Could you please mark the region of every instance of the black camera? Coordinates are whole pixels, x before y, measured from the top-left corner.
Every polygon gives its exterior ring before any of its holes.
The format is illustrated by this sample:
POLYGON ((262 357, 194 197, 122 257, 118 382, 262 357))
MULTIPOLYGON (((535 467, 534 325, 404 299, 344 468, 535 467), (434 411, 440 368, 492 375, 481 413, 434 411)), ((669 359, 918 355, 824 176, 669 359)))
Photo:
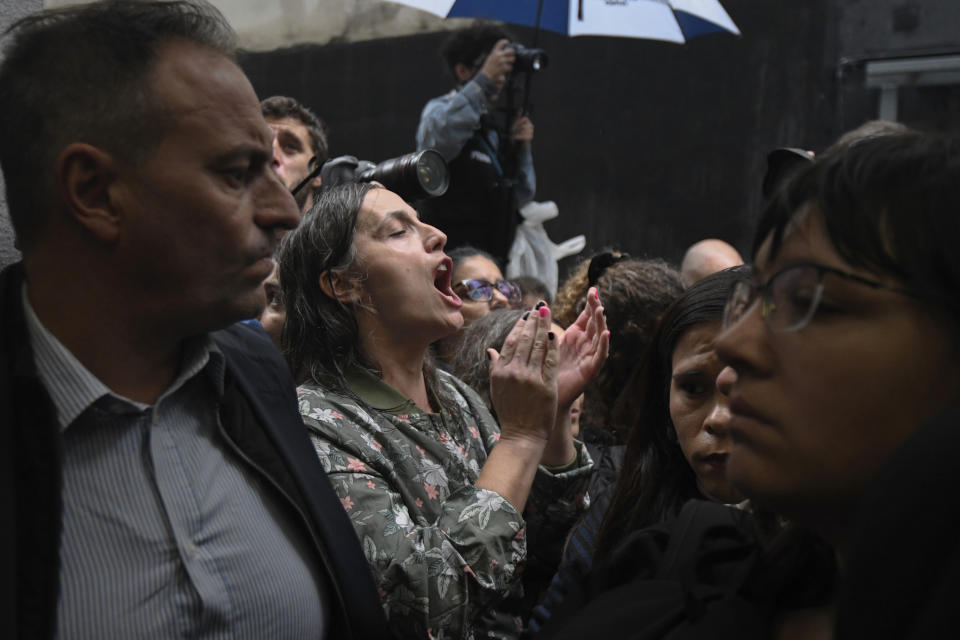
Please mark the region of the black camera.
POLYGON ((546 51, 542 49, 528 48, 519 43, 512 43, 512 47, 515 53, 514 72, 529 73, 535 73, 547 67, 549 59, 546 51))
POLYGON ((425 198, 442 196, 449 186, 449 173, 446 163, 440 153, 432 148, 383 161, 378 164, 365 160, 359 160, 353 156, 340 156, 325 162, 320 172, 323 188, 350 182, 366 182, 377 181, 407 201, 413 202, 425 198))

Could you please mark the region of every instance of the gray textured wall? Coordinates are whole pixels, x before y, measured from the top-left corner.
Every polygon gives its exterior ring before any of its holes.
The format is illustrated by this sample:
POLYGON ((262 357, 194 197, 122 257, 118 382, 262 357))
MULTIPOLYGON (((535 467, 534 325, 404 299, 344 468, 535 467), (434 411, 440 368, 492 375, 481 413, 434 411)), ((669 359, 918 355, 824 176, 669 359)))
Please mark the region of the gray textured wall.
MULTIPOLYGON (((8 215, 6 197, 1 176, 0 179, 0 267, 19 260, 19 253, 14 247, 13 234, 8 215)), ((0 32, 4 31, 9 25, 17 19, 42 8, 42 0, 0 0, 0 32)))

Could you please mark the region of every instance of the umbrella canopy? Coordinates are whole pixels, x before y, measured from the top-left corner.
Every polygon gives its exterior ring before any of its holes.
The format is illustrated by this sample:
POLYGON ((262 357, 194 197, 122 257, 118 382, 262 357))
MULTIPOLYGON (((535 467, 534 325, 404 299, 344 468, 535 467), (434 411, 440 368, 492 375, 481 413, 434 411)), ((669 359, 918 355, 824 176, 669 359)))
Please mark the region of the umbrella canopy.
POLYGON ((615 36, 662 40, 680 43, 692 37, 715 32, 727 32, 739 35, 739 30, 717 0, 393 0, 445 17, 463 17, 484 18, 547 30, 571 36, 593 35, 598 36, 615 36))

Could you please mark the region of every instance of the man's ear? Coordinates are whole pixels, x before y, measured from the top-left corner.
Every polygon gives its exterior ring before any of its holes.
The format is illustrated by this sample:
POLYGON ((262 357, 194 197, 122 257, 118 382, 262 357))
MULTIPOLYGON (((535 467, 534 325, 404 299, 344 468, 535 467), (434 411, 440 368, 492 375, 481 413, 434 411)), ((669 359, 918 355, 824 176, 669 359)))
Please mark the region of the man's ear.
POLYGON ((110 153, 86 143, 71 143, 59 155, 55 164, 56 187, 70 217, 102 242, 111 243, 118 237, 122 219, 122 212, 112 191, 118 176, 116 160, 110 153))
POLYGON ((456 63, 454 66, 454 72, 456 76, 459 83, 463 84, 469 81, 472 75, 471 69, 462 63, 456 63))
POLYGON ((347 274, 341 271, 336 271, 324 270, 319 277, 319 284, 325 295, 346 305, 352 304, 356 302, 360 299, 360 294, 359 287, 356 281, 349 278, 347 274))

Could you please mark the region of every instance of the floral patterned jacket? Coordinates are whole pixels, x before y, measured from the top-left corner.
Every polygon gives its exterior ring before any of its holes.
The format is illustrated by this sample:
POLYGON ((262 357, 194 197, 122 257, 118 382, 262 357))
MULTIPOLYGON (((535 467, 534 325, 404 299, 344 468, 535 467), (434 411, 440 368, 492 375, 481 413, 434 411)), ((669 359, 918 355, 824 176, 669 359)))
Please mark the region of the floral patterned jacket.
POLYGON ((439 370, 440 382, 459 406, 463 421, 454 420, 446 411, 426 414, 392 387, 369 372, 357 369, 348 376, 349 387, 364 402, 308 384, 298 389, 301 413, 323 466, 352 521, 376 581, 393 634, 403 638, 516 638, 520 631, 520 576, 527 561, 557 564, 563 538, 589 502, 584 493, 593 464, 579 443, 577 462, 564 472, 553 473, 540 466, 524 517, 501 495, 474 486, 489 452, 499 439, 499 427, 479 397, 466 384, 439 370), (538 552, 551 557, 537 558, 538 552))

